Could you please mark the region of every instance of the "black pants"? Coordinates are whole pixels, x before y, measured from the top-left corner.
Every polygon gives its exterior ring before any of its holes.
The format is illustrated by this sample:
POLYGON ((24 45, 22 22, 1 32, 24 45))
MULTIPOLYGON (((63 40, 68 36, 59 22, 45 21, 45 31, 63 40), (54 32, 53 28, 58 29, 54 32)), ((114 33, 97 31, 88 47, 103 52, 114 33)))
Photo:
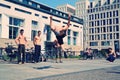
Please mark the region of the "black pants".
POLYGON ((34 60, 35 62, 39 62, 39 60, 41 52, 41 46, 39 45, 35 45, 35 49, 34 60))
POLYGON ((18 63, 22 61, 23 64, 25 61, 25 45, 21 44, 19 44, 18 49, 18 63))

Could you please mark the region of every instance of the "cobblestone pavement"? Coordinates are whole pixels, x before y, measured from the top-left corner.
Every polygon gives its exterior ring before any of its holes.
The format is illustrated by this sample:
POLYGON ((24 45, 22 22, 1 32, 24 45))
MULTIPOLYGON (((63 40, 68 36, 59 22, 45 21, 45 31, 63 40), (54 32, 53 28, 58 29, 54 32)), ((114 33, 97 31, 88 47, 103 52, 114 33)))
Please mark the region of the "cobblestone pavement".
POLYGON ((62 62, 64 63, 55 63, 55 61, 54 60, 50 60, 47 62, 35 63, 37 64, 31 63, 27 63, 20 65, 13 63, 3 62, 5 61, 0 61, 0 80, 120 80, 120 76, 119 78, 120 72, 120 59, 117 60, 113 63, 108 62, 105 60, 83 60, 71 59, 67 59, 62 62))

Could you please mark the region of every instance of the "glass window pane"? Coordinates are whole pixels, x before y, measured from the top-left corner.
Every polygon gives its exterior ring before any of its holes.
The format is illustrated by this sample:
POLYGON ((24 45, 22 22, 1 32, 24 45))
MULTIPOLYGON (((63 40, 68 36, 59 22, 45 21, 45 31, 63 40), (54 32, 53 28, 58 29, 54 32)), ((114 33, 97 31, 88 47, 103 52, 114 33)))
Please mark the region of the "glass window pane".
POLYGON ((68 45, 72 44, 71 43, 71 38, 72 37, 68 36, 68 45))
POLYGON ((13 27, 13 39, 15 39, 18 35, 18 28, 17 27, 13 27))
POLYGON ((76 45, 76 38, 73 38, 73 45, 76 45))
POLYGON ((13 27, 9 26, 9 39, 12 39, 12 28, 13 27))
POLYGON ((13 22, 13 18, 11 17, 9 17, 9 24, 12 25, 14 24, 11 22, 13 22))

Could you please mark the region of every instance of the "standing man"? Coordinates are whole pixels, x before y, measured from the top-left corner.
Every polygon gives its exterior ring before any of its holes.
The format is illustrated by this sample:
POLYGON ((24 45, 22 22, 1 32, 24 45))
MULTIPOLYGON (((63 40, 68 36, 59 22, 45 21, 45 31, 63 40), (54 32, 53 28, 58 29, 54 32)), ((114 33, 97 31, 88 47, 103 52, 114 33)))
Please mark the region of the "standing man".
POLYGON ((68 22, 66 26, 63 26, 53 25, 52 20, 53 19, 51 15, 50 18, 50 25, 51 29, 54 33, 58 42, 58 46, 60 46, 63 50, 63 43, 64 45, 63 39, 66 35, 66 31, 67 31, 70 25, 70 20, 71 16, 69 14, 68 16, 68 22))
POLYGON ((24 64, 25 60, 25 46, 27 42, 26 37, 22 34, 24 34, 24 30, 22 29, 21 28, 20 33, 15 40, 15 41, 18 46, 18 64, 24 64))
POLYGON ((59 62, 61 63, 62 63, 62 59, 61 61, 62 56, 61 49, 58 45, 58 41, 56 40, 54 40, 54 53, 56 57, 56 63, 58 63, 57 59, 58 60, 59 57, 59 62))
POLYGON ((38 35, 34 37, 34 39, 33 43, 35 47, 35 51, 34 60, 37 64, 39 61, 39 60, 41 52, 41 41, 40 34, 41 36, 41 31, 38 31, 38 35))

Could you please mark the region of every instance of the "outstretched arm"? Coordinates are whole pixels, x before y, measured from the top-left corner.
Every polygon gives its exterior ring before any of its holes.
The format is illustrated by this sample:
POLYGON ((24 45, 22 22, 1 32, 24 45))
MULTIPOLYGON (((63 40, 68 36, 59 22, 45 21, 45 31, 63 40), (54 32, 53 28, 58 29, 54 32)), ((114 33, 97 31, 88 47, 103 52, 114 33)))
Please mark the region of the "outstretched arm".
POLYGON ((63 30, 67 30, 68 29, 70 25, 70 21, 71 15, 69 13, 68 17, 68 21, 67 26, 63 27, 63 30))
POLYGON ((54 28, 52 21, 52 16, 50 16, 50 26, 52 30, 55 30, 55 26, 54 28))

